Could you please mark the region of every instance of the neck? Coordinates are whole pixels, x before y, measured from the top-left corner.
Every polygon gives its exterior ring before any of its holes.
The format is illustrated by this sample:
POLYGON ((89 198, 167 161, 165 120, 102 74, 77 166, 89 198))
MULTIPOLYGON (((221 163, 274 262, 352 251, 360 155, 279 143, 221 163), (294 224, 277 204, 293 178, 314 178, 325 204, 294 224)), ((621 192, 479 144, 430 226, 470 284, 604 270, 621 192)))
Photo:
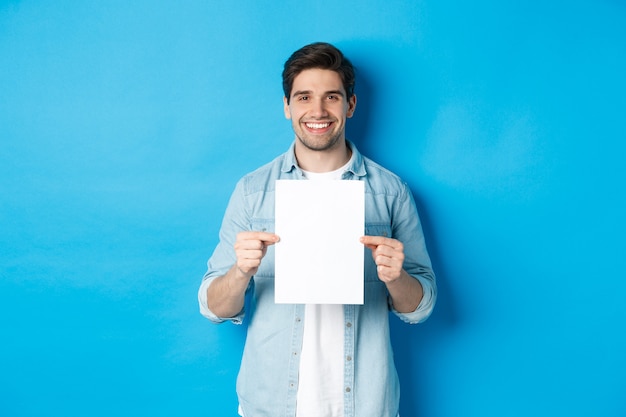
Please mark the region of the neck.
POLYGON ((317 150, 313 150, 306 147, 296 138, 295 155, 301 169, 311 172, 318 173, 330 172, 339 169, 351 159, 352 152, 345 140, 341 140, 337 145, 330 149, 321 151, 317 150))

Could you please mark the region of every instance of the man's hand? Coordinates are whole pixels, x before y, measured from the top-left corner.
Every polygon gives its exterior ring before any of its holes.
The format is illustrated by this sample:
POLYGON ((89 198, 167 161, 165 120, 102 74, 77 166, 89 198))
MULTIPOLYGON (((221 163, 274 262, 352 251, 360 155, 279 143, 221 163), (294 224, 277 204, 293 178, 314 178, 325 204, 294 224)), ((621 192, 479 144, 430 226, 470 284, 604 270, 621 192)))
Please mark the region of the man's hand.
POLYGON ((244 304, 245 291, 251 278, 257 271, 267 251, 267 247, 279 241, 279 237, 271 233, 251 231, 238 233, 234 248, 236 253, 237 261, 226 274, 215 279, 207 289, 207 301, 209 309, 219 317, 233 317, 240 312, 244 304))
POLYGON ((377 266, 377 271, 379 279, 386 284, 388 290, 394 307, 398 312, 407 313, 415 311, 423 298, 423 289, 418 280, 413 278, 403 269, 403 265, 405 257, 404 252, 404 245, 399 241, 395 239, 378 236, 363 236, 360 240, 363 244, 371 250, 374 261, 377 266))
POLYGON ((363 244, 371 250, 374 261, 377 266, 377 271, 379 279, 386 283, 391 283, 399 279, 403 271, 404 253, 404 247, 402 243, 395 239, 379 236, 363 236, 360 240, 363 244))
POLYGON ((267 251, 267 247, 274 244, 279 241, 279 237, 275 234, 266 232, 261 232, 252 231, 248 232, 242 232, 237 235, 237 239, 234 245, 237 260, 236 265, 238 271, 242 278, 249 280, 257 271, 261 263, 262 258, 264 257, 267 251))

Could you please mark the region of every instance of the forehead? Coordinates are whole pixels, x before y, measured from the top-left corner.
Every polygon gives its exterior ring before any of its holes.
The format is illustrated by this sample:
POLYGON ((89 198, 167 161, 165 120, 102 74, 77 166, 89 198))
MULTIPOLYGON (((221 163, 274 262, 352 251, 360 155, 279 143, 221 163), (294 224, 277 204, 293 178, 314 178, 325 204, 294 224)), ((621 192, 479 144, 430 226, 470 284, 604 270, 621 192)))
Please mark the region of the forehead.
POLYGON ((316 93, 322 93, 332 91, 340 91, 345 95, 345 90, 341 78, 337 72, 330 70, 313 68, 315 69, 306 69, 299 73, 294 79, 292 87, 292 95, 298 92, 306 91, 316 93))

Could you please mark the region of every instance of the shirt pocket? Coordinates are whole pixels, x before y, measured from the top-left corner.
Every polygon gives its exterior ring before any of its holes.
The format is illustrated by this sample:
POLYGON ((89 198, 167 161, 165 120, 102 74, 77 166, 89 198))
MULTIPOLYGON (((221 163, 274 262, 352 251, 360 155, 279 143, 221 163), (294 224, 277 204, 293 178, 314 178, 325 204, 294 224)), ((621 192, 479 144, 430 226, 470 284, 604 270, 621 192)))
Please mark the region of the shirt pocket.
POLYGON ((275 228, 275 224, 274 219, 257 218, 253 218, 251 221, 250 230, 253 231, 263 232, 274 233, 275 228))
POLYGON ((374 236, 391 237, 391 228, 390 224, 384 223, 365 223, 365 234, 369 236, 374 236))
MULTIPOLYGON (((274 278, 274 270, 275 266, 274 257, 274 245, 267 246, 267 251, 255 276, 258 278, 274 278)), ((274 233, 275 229, 275 224, 274 219, 252 218, 250 226, 252 231, 274 233)))

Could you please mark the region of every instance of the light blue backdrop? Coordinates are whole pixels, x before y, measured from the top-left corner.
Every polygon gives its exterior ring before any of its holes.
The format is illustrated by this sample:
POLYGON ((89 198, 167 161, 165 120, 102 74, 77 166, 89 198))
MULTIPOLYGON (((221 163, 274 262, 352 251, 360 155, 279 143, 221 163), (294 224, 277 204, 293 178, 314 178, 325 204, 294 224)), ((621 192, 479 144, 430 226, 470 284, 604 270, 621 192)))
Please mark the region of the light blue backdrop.
POLYGON ((337 43, 359 68, 357 113, 349 126, 349 136, 369 156, 403 176, 416 195, 440 285, 439 305, 427 324, 410 327, 393 318, 393 339, 403 387, 402 417, 570 416, 626 416, 626 279, 624 161, 626 147, 626 5, 621 1, 327 1, 313 2, 153 1, 13 1, 0 1, 0 416, 235 416, 235 379, 244 335, 242 327, 212 325, 197 313, 196 290, 214 245, 225 205, 237 178, 284 151, 293 139, 289 123, 283 118, 280 73, 286 56, 306 43, 321 40, 337 43))

